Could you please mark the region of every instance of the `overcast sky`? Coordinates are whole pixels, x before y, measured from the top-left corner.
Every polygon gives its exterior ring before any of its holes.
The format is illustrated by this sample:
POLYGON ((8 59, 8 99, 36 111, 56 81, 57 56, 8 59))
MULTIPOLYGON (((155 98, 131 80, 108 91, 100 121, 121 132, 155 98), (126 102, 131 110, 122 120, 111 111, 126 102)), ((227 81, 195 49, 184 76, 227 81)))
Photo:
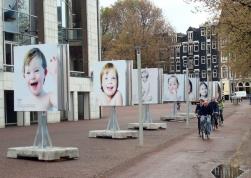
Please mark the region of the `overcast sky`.
MULTIPOLYGON (((164 15, 168 21, 174 28, 177 32, 187 33, 186 32, 186 31, 189 27, 190 26, 197 28, 203 23, 208 20, 210 16, 209 14, 204 12, 197 13, 193 12, 195 11, 194 5, 188 4, 186 3, 182 0, 149 0, 151 1, 158 7, 162 9, 164 15)), ((99 0, 100 2, 100 7, 106 7, 112 5, 117 0, 99 0)))

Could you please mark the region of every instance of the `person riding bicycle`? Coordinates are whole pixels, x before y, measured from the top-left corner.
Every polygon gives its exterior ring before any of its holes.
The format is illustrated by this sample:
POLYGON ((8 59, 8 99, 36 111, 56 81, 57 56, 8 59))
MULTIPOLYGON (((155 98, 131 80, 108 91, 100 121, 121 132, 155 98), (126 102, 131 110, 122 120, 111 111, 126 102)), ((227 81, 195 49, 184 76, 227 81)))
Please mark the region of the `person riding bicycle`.
POLYGON ((200 137, 201 131, 200 125, 201 123, 200 118, 202 114, 201 112, 204 100, 202 99, 200 99, 198 104, 196 106, 195 113, 197 114, 198 124, 198 133, 200 137))
POLYGON ((218 102, 219 108, 219 112, 221 120, 222 125, 224 120, 223 118, 223 115, 224 103, 223 99, 220 99, 218 102))
POLYGON ((212 98, 211 103, 210 101, 209 106, 211 110, 212 111, 210 115, 211 115, 211 122, 214 127, 215 125, 215 128, 219 128, 218 127, 217 115, 219 115, 219 107, 217 102, 215 98, 212 98))

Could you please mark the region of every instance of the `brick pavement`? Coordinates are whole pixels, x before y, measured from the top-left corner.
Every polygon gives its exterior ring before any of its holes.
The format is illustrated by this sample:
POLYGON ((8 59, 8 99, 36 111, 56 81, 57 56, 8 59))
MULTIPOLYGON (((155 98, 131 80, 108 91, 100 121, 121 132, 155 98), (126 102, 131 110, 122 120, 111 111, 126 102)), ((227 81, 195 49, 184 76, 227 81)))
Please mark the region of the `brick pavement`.
MULTIPOLYGON (((88 134, 89 130, 105 129, 108 121, 108 116, 111 111, 107 108, 103 108, 103 118, 98 120, 83 120, 76 122, 65 122, 53 124, 49 124, 49 131, 52 138, 53 145, 58 146, 69 146, 78 147, 80 151, 80 157, 78 160, 47 162, 42 162, 34 160, 12 159, 6 158, 7 149, 10 147, 23 146, 28 146, 32 145, 36 130, 36 124, 28 127, 11 127, 0 130, 0 174, 2 178, 65 178, 102 177, 116 170, 122 169, 134 162, 141 159, 147 155, 165 148, 179 140, 183 136, 196 132, 196 120, 191 120, 189 127, 187 129, 185 123, 171 122, 167 122, 167 130, 149 131, 144 131, 144 146, 140 148, 138 139, 117 140, 105 139, 88 138, 88 134)), ((120 129, 127 129, 127 123, 137 121, 137 106, 132 107, 117 108, 120 129)), ((155 122, 160 122, 159 118, 167 113, 173 106, 169 104, 164 104, 162 105, 153 105, 149 108, 155 122)), ((230 104, 226 104, 226 108, 233 106, 230 104)), ((186 110, 183 106, 182 110, 186 110)))

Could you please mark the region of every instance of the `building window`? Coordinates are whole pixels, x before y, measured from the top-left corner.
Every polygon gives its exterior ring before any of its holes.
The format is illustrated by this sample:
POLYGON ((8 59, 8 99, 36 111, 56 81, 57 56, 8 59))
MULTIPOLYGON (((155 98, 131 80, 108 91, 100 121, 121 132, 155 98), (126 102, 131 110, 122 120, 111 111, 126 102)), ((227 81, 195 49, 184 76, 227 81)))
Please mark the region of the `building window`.
POLYGON ((216 35, 216 33, 215 26, 210 27, 212 28, 212 35, 216 35))
POLYGON ((213 63, 217 63, 217 56, 216 55, 212 55, 212 61, 213 63))
POLYGON ((213 78, 217 78, 217 69, 213 69, 213 78))
POLYGON ((187 45, 185 45, 187 44, 183 45, 183 53, 187 53, 187 45))
POLYGON ((3 67, 4 69, 3 70, 7 72, 14 72, 14 46, 17 46, 17 44, 12 42, 5 42, 5 53, 3 67))
POLYGON ((226 54, 222 54, 221 56, 221 60, 223 63, 227 62, 228 56, 226 54))
POLYGON ((172 56, 170 59, 171 64, 172 63, 174 63, 174 58, 172 56))
POLYGON ((176 64, 176 71, 179 72, 180 72, 180 64, 176 64))
POLYGON ((193 39, 193 31, 189 31, 188 34, 188 41, 192 41, 193 39))
POLYGON ((175 53, 176 53, 176 57, 179 56, 180 56, 180 46, 176 46, 175 53))
POLYGON ((207 68, 211 68, 211 56, 207 56, 207 68))
POLYGON ((199 56, 194 56, 194 66, 199 66, 199 56))
POLYGON ((201 28, 201 36, 205 36, 205 28, 201 28))
POLYGON ((173 57, 174 57, 174 47, 171 47, 170 50, 170 56, 173 57))
POLYGON ((199 78, 199 72, 195 72, 195 78, 199 78))
POLYGON ((212 41, 212 49, 216 49, 217 47, 217 45, 216 41, 212 41))
POLYGON ((201 42, 201 50, 205 50, 205 42, 201 42))
POLYGON ((174 65, 170 65, 170 71, 173 72, 174 72, 175 69, 174 65))
POLYGON ((194 44, 194 52, 198 52, 199 50, 199 43, 197 42, 195 43, 194 44))
POLYGON ((183 63, 183 67, 186 67, 187 65, 187 57, 185 56, 182 57, 183 63))
POLYGON ((206 71, 204 70, 202 70, 201 73, 202 78, 206 78, 206 71))
POLYGON ((188 47, 188 54, 193 54, 193 45, 190 44, 188 47))
POLYGON ((222 69, 222 78, 228 78, 228 71, 227 67, 223 66, 222 69))
POLYGON ((205 56, 201 56, 201 64, 205 64, 205 56))
POLYGON ((180 58, 178 58, 180 57, 176 58, 176 63, 180 63, 180 58))
POLYGON ((206 47, 207 53, 211 54, 211 43, 212 42, 208 41, 206 47))

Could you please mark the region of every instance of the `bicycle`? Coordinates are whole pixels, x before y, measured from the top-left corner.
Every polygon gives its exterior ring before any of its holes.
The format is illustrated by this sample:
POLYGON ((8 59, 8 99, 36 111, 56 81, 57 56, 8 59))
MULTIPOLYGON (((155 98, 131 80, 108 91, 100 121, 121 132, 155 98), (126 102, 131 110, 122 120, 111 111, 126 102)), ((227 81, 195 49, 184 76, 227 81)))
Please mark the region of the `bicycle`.
POLYGON ((212 116, 212 120, 211 121, 213 130, 217 129, 219 124, 221 124, 220 121, 220 116, 218 112, 213 112, 212 116))
POLYGON ((200 129, 202 140, 205 140, 206 136, 208 140, 209 138, 209 136, 211 131, 211 127, 210 116, 201 116, 200 120, 201 122, 200 129))

